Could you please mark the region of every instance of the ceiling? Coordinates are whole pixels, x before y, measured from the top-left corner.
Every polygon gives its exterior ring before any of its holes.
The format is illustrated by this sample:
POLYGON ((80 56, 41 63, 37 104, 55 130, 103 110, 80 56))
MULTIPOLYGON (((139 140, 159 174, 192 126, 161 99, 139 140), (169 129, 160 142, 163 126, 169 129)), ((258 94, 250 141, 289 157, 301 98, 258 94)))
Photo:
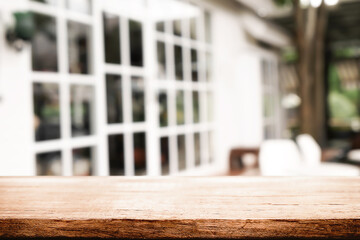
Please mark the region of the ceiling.
MULTIPOLYGON (((332 7, 328 7, 329 11, 328 26, 326 39, 328 43, 332 44, 345 43, 355 43, 360 45, 360 0, 340 0, 338 5, 332 7)), ((291 36, 295 36, 295 23, 294 10, 290 7, 286 7, 282 9, 277 6, 271 0, 236 0, 250 8, 261 17, 266 19, 276 24, 288 32, 291 36)))
POLYGON ((360 41, 360 1, 358 0, 356 1, 348 1, 340 3, 337 8, 331 9, 329 12, 328 27, 327 40, 333 42, 339 42, 360 41))
POLYGON ((272 17, 281 17, 289 15, 291 12, 291 7, 280 7, 276 5, 273 1, 269 0, 235 0, 237 1, 251 9, 251 10, 261 17, 267 17, 265 18, 272 17))

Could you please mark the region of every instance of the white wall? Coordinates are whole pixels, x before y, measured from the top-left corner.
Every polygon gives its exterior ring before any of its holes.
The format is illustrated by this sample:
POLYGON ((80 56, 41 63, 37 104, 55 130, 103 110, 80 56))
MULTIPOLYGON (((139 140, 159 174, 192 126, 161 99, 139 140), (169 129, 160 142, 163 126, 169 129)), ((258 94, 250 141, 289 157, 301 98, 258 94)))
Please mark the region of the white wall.
POLYGON ((239 9, 237 5, 233 2, 227 1, 217 1, 207 1, 210 5, 214 6, 213 17, 213 44, 215 53, 214 56, 214 75, 216 83, 215 100, 215 118, 216 126, 215 139, 217 166, 218 173, 226 173, 229 167, 229 155, 232 148, 241 146, 248 147, 258 147, 261 143, 263 139, 262 93, 261 78, 261 60, 264 58, 275 58, 274 54, 262 50, 255 46, 251 39, 247 36, 248 32, 249 22, 251 22, 253 28, 266 29, 266 42, 287 43, 286 36, 279 34, 276 29, 269 29, 271 26, 264 27, 264 22, 258 19, 254 20, 246 11, 239 9), (274 35, 271 31, 275 31, 274 35))
POLYGON ((241 135, 240 126, 242 123, 239 105, 239 91, 238 84, 239 78, 237 75, 237 58, 240 52, 241 46, 246 40, 238 20, 238 12, 224 6, 224 8, 220 7, 213 14, 213 22, 214 70, 214 76, 216 84, 215 99, 214 99, 216 131, 214 135, 214 142, 216 158, 218 162, 218 170, 224 172, 228 170, 228 164, 229 152, 231 148, 239 144, 240 136, 241 135))
POLYGON ((30 57, 28 48, 24 49, 21 53, 8 46, 4 38, 5 25, 7 25, 8 9, 2 8, 0 4, 0 98, 1 96, 0 105, 0 176, 13 175, 34 175, 34 166, 32 154, 29 144, 33 141, 31 132, 33 129, 32 109, 30 108, 32 100, 29 76, 30 57))
POLYGON ((237 60, 238 66, 236 75, 239 77, 238 84, 238 102, 239 114, 241 118, 239 126, 239 133, 238 146, 258 147, 260 145, 263 138, 262 100, 261 71, 261 58, 252 51, 246 51, 244 50, 237 60))
POLYGON ((240 127, 242 133, 240 137, 239 146, 259 147, 264 138, 263 125, 264 127, 263 104, 263 92, 262 79, 264 78, 262 70, 262 61, 265 59, 276 62, 277 58, 275 54, 255 47, 251 47, 244 49, 238 59, 238 63, 239 89, 239 104, 243 123, 240 127))

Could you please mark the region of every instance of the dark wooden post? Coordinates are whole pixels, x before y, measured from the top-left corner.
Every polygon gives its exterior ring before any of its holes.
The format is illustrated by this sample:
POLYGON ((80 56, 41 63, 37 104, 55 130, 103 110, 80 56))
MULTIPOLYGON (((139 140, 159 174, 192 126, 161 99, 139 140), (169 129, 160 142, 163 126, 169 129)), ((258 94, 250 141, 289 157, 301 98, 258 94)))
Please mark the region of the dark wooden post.
POLYGON ((327 24, 327 11, 325 5, 323 4, 318 8, 309 7, 305 9, 301 8, 299 1, 296 1, 296 14, 297 44, 299 55, 298 69, 300 78, 300 93, 302 101, 301 110, 301 129, 302 133, 307 133, 313 136, 320 144, 324 144, 325 140, 326 123, 325 112, 325 101, 324 56, 325 37, 327 24))

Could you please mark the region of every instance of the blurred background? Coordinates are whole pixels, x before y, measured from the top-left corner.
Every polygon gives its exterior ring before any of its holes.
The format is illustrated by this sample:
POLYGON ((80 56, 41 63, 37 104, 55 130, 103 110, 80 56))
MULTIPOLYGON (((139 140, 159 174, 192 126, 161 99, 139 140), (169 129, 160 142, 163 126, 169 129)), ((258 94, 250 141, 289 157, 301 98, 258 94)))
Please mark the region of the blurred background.
POLYGON ((101 175, 151 176, 172 175, 226 176, 273 175, 358 176, 360 163, 360 15, 360 0, 14 0, 0 2, 0 175, 30 176, 43 175, 76 176, 101 175))

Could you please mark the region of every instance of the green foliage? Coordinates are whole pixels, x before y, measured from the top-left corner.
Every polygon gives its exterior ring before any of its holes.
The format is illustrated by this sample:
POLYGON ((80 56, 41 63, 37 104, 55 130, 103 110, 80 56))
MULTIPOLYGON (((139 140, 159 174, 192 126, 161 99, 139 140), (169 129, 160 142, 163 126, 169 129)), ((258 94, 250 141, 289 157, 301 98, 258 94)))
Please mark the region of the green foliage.
POLYGON ((359 52, 360 52, 359 48, 348 47, 346 48, 340 48, 335 50, 334 52, 334 56, 337 58, 350 58, 359 56, 359 52))
POLYGON ((330 112, 331 118, 334 118, 345 121, 350 121, 350 119, 358 116, 358 113, 357 108, 355 103, 350 100, 347 96, 342 94, 338 92, 330 92, 328 99, 328 101, 330 108, 330 112))
POLYGON ((329 68, 328 82, 329 86, 329 90, 332 92, 339 92, 341 89, 340 79, 338 75, 337 71, 334 65, 332 63, 329 68))
POLYGON ((296 62, 298 59, 298 54, 295 48, 287 48, 283 50, 282 55, 282 59, 284 62, 289 63, 296 62))
POLYGON ((292 6, 294 2, 294 0, 273 0, 273 1, 277 6, 281 7, 288 6, 292 6))
POLYGON ((352 119, 359 117, 358 105, 358 101, 360 96, 360 92, 358 88, 350 89, 343 89, 341 85, 341 81, 336 68, 332 63, 329 68, 328 82, 329 86, 329 94, 327 99, 330 112, 330 118, 334 121, 338 123, 342 123, 343 126, 348 126, 350 127, 352 119))
POLYGON ((45 118, 49 118, 47 119, 53 118, 57 118, 59 116, 60 112, 59 107, 57 106, 45 106, 42 110, 41 115, 45 118))
POLYGON ((353 88, 355 89, 342 89, 341 84, 341 82, 337 72, 337 70, 333 64, 329 67, 329 74, 328 78, 329 88, 330 92, 337 92, 343 95, 350 100, 356 104, 359 98, 359 89, 353 88))
POLYGON ((32 39, 35 29, 35 25, 33 19, 33 14, 29 12, 15 12, 14 15, 16 21, 15 26, 15 33, 17 37, 27 41, 29 41, 32 39))

